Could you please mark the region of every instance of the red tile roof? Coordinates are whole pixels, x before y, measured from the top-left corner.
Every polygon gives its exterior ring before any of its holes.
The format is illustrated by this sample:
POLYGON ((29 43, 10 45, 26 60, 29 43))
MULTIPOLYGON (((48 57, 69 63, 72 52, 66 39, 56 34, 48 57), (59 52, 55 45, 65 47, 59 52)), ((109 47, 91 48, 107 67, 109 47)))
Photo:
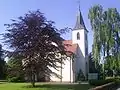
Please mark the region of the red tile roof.
POLYGON ((72 54, 73 52, 74 54, 77 48, 78 44, 72 44, 72 40, 66 40, 64 41, 63 42, 63 43, 66 49, 66 51, 72 54))

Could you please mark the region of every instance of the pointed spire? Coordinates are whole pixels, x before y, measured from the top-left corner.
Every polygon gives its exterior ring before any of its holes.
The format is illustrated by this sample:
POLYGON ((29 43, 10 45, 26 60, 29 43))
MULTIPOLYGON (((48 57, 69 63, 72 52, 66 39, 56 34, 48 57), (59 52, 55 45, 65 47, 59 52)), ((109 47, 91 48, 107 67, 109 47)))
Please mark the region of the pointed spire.
POLYGON ((80 1, 78 1, 79 6, 78 10, 79 8, 79 13, 80 11, 80 1))
POLYGON ((77 18, 75 26, 73 29, 74 30, 82 29, 86 29, 83 19, 80 8, 80 3, 79 1, 79 6, 77 18))

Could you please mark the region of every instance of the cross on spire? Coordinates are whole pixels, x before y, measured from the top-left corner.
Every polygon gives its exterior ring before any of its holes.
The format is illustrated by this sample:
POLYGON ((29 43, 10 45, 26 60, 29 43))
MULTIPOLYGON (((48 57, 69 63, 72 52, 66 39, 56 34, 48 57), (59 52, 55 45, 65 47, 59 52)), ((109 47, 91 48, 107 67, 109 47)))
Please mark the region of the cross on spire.
POLYGON ((80 0, 77 1, 78 5, 78 9, 80 12, 80 0))
POLYGON ((80 6, 80 0, 77 2, 79 7, 78 10, 79 11, 77 17, 76 23, 74 28, 73 29, 73 30, 86 29, 83 18, 81 13, 80 6))

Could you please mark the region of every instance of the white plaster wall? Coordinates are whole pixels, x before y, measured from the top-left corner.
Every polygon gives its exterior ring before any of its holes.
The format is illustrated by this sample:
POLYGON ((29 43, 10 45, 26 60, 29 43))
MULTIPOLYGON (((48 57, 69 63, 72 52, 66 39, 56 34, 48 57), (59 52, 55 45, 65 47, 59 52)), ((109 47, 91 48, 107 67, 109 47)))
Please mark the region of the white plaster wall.
POLYGON ((76 74, 78 73, 80 69, 83 71, 84 75, 86 75, 86 68, 85 68, 86 66, 85 61, 86 63, 85 57, 84 57, 80 48, 78 48, 77 51, 76 64, 76 71, 77 69, 76 74))
POLYGON ((86 43, 88 47, 88 41, 86 41, 85 36, 86 33, 87 35, 87 31, 83 29, 79 30, 76 30, 72 31, 72 40, 73 44, 78 44, 79 47, 78 47, 76 55, 75 65, 76 71, 75 72, 77 76, 77 72, 78 73, 80 69, 82 70, 85 76, 86 76, 86 63, 87 59, 84 57, 86 57, 85 54, 85 49, 86 45, 85 45, 86 43), (80 34, 80 40, 77 40, 77 35, 78 31, 80 34))
POLYGON ((85 30, 83 29, 79 30, 76 30, 72 31, 72 43, 74 44, 78 44, 84 57, 85 57, 85 30), (80 34, 80 40, 77 40, 77 35, 78 31, 80 34))
MULTIPOLYGON (((71 69, 70 66, 70 58, 68 56, 64 62, 65 63, 61 65, 63 66, 62 73, 62 82, 70 82, 70 68, 71 70, 71 82, 73 82, 73 73, 72 64, 72 60, 71 63, 71 69)), ((52 82, 53 81, 60 82, 61 80, 61 79, 57 77, 52 75, 50 78, 52 82)), ((58 71, 53 68, 51 68, 52 71, 57 73, 57 74, 61 75, 61 68, 59 68, 59 71, 58 71)))
POLYGON ((63 65, 62 74, 63 78, 62 79, 63 82, 70 82, 70 80, 71 80, 72 83, 73 81, 73 75, 72 62, 70 59, 70 58, 69 56, 65 62, 65 65, 63 65), (70 78, 70 74, 71 75, 71 79, 70 78), (71 61, 71 66, 70 64, 71 61), (70 70, 71 70, 71 71, 70 72, 70 70))
MULTIPOLYGON (((50 79, 52 81, 60 82, 60 78, 56 77, 55 75, 51 74, 50 79)), ((61 68, 57 68, 59 69, 57 70, 52 67, 49 68, 53 71, 51 72, 54 72, 59 75, 62 73, 60 72, 61 70, 61 68)), ((59 66, 61 65, 59 64, 58 64, 59 66)))

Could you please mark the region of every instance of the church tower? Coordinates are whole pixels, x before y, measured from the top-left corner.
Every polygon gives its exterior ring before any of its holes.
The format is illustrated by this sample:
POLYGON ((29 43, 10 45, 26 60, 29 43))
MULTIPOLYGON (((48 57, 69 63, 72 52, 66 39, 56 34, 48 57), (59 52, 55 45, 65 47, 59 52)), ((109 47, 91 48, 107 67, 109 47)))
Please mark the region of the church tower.
POLYGON ((84 74, 85 78, 87 78, 88 70, 88 40, 87 36, 88 32, 85 26, 82 15, 80 9, 80 7, 77 15, 77 18, 75 26, 72 31, 72 42, 73 44, 77 44, 78 46, 76 60, 75 59, 76 63, 75 61, 76 68, 77 72, 76 70, 76 75, 78 75, 79 71, 79 70, 83 70, 82 71, 84 74))
POLYGON ((77 18, 75 26, 72 31, 72 43, 74 44, 78 44, 81 51, 85 59, 86 56, 88 56, 88 40, 87 36, 88 32, 85 26, 82 15, 80 9, 80 7, 77 15, 77 18))

